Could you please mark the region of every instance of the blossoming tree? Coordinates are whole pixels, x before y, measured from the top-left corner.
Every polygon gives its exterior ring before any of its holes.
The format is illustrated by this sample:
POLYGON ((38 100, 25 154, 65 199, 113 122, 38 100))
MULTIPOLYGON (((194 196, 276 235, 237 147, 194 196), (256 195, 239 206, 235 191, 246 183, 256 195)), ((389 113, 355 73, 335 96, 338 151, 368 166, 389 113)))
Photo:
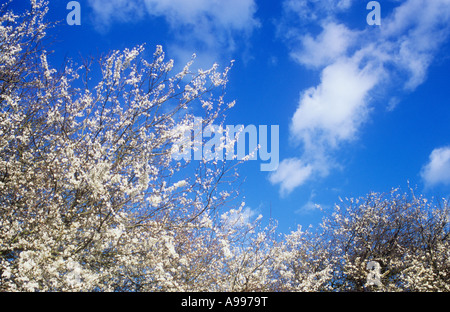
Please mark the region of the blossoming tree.
POLYGON ((0 20, 0 230, 0 290, 157 290, 190 288, 204 275, 205 267, 196 268, 195 263, 204 263, 206 267, 216 256, 212 241, 207 239, 212 235, 211 219, 215 210, 233 197, 234 191, 223 188, 235 179, 233 168, 223 162, 198 162, 195 167, 187 161, 175 161, 172 154, 183 133, 192 126, 193 111, 202 114, 205 126, 218 119, 230 104, 224 104, 223 93, 229 68, 220 73, 216 64, 209 70, 190 71, 191 61, 181 72, 172 75, 173 60, 166 61, 162 48, 158 46, 150 62, 145 59, 143 46, 120 52, 114 51, 100 62, 100 68, 86 64, 77 67, 68 61, 63 71, 56 71, 48 64, 44 41, 49 25, 43 21, 48 7, 44 1, 33 1, 31 10, 19 16, 3 7, 0 20), (96 70, 102 75, 95 83, 93 77, 96 70))

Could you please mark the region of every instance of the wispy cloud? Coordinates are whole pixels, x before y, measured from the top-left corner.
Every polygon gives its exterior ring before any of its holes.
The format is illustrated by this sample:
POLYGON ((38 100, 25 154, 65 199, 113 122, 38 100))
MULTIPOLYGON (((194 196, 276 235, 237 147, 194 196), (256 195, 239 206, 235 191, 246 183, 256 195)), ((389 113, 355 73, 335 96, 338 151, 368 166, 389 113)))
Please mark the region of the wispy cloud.
POLYGON ((342 24, 338 24, 331 22, 323 25, 323 31, 316 37, 314 37, 309 33, 300 37, 301 47, 300 49, 291 50, 291 57, 299 63, 312 68, 319 68, 330 63, 347 54, 347 50, 354 44, 358 34, 350 30, 342 24))
POLYGON ((314 212, 318 210, 323 210, 321 209, 325 208, 329 206, 323 206, 315 201, 314 199, 315 199, 317 195, 315 191, 312 191, 308 200, 308 201, 297 210, 296 213, 303 215, 308 214, 312 212, 314 212))
POLYGON ((95 14, 99 29, 104 29, 116 22, 129 22, 154 17, 161 17, 165 19, 169 26, 173 35, 173 40, 170 48, 181 58, 190 58, 193 52, 203 56, 209 56, 210 59, 228 57, 236 48, 236 40, 248 37, 259 24, 255 17, 256 7, 254 0, 229 0, 225 1, 199 0, 173 0, 169 1, 163 0, 88 0, 95 14))
MULTIPOLYGON (((281 23, 292 59, 306 67, 321 71, 321 80, 319 84, 301 92, 298 106, 291 120, 290 133, 295 142, 302 143, 303 151, 299 158, 289 159, 288 164, 302 164, 302 168, 308 168, 308 176, 301 170, 299 178, 295 178, 296 171, 273 173, 271 180, 273 184, 280 184, 280 192, 286 193, 305 183, 309 178, 319 175, 326 176, 337 162, 332 156, 344 143, 357 138, 361 127, 370 117, 371 103, 371 93, 376 89, 377 93, 387 92, 392 85, 399 86, 406 91, 412 91, 426 79, 426 73, 439 47, 449 37, 450 7, 450 0, 409 0, 402 3, 386 18, 378 29, 368 26, 362 29, 350 29, 338 21, 335 12, 349 10, 353 1, 328 0, 321 4, 314 0, 286 0, 284 4, 285 15, 308 15, 308 20, 323 28, 319 34, 314 35, 303 25, 290 26, 286 19, 281 23), (335 11, 327 9, 335 7, 335 11)), ((391 103, 387 109, 395 107, 391 103)))
POLYGON ((88 0, 88 4, 93 8, 96 29, 100 31, 106 31, 110 25, 114 22, 130 22, 142 19, 145 15, 145 10, 143 10, 143 0, 135 0, 131 1, 127 0, 112 0, 108 1, 92 0, 88 0))
POLYGON ((428 163, 423 167, 421 172, 421 176, 425 183, 426 187, 431 187, 435 186, 439 184, 450 185, 450 147, 444 147, 442 148, 438 148, 432 151, 432 153, 430 154, 428 163))
POLYGON ((283 3, 284 10, 286 15, 292 15, 299 19, 299 21, 304 23, 308 23, 316 21, 320 21, 324 19, 335 15, 350 8, 354 0, 285 0, 283 3))
POLYGON ((343 59, 328 66, 322 71, 321 84, 303 92, 297 109, 292 118, 291 132, 295 138, 303 142, 306 150, 316 153, 325 148, 336 148, 340 142, 352 139, 355 135, 360 125, 367 117, 368 109, 366 100, 368 93, 378 82, 377 71, 370 66, 360 68, 358 62, 353 59, 343 59))

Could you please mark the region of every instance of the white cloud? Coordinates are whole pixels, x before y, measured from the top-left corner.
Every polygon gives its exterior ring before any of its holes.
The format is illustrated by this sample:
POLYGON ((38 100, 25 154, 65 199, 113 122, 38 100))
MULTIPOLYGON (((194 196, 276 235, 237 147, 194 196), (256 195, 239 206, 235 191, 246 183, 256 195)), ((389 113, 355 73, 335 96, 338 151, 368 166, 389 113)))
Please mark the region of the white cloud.
POLYGON ((292 119, 291 132, 295 138, 303 141, 308 149, 317 144, 325 144, 335 148, 339 142, 352 139, 360 125, 366 118, 368 110, 366 99, 368 92, 378 83, 377 72, 367 68, 360 69, 354 61, 347 59, 348 60, 339 61, 328 66, 322 71, 321 83, 319 86, 308 89, 302 95, 297 109, 292 119))
POLYGON ((141 19, 145 16, 143 8, 143 4, 142 0, 135 0, 131 1, 127 0, 111 0, 107 1, 97 0, 88 0, 89 5, 91 6, 94 12, 95 16, 95 25, 99 31, 105 31, 110 24, 115 21, 124 22, 128 22, 135 21, 141 19))
POLYGON ((274 184, 281 184, 280 189, 280 194, 283 196, 289 193, 294 189, 299 186, 303 184, 310 178, 313 171, 313 167, 304 163, 301 159, 291 158, 282 161, 279 165, 277 171, 273 172, 269 177, 270 182, 274 184))
POLYGON ((356 38, 356 34, 343 25, 332 22, 324 25, 322 33, 316 38, 308 34, 305 35, 300 39, 304 49, 296 50, 291 52, 291 57, 303 65, 315 67, 321 67, 330 63, 345 54, 356 38))
POLYGON ((387 17, 383 27, 381 29, 381 36, 380 40, 384 43, 391 43, 390 48, 388 52, 392 54, 392 62, 401 69, 407 72, 407 77, 404 87, 409 90, 413 90, 426 79, 427 70, 431 63, 435 53, 443 42, 448 38, 450 27, 449 28, 450 14, 450 0, 436 0, 432 1, 422 0, 410 0, 405 2, 395 10, 391 16, 387 17))
POLYGON ((205 55, 210 59, 219 60, 226 56, 226 61, 230 61, 230 54, 236 50, 236 38, 247 38, 259 24, 258 20, 254 16, 257 8, 254 0, 229 0, 225 1, 217 0, 113 0, 106 1, 102 0, 89 0, 89 4, 93 9, 99 31, 103 30, 116 21, 121 22, 139 21, 147 17, 162 17, 167 21, 173 35, 173 39, 169 48, 174 50, 177 57, 179 56, 185 61, 187 54, 197 53, 199 59, 205 55))
POLYGON ((298 213, 303 214, 315 211, 320 209, 321 207, 320 205, 310 200, 308 202, 304 204, 301 208, 296 211, 298 213))
POLYGON ((304 91, 300 99, 299 105, 291 121, 290 133, 295 140, 303 143, 304 151, 302 157, 283 160, 280 165, 278 170, 269 177, 272 184, 280 184, 280 191, 282 195, 288 194, 301 185, 308 179, 314 176, 327 176, 332 168, 337 166, 329 154, 340 146, 340 143, 354 139, 360 126, 367 118, 369 110, 367 99, 368 93, 378 82, 379 77, 376 71, 371 71, 370 67, 359 69, 357 62, 347 59, 331 64, 322 71, 321 85, 304 91))
MULTIPOLYGON (((412 91, 425 80, 428 68, 443 41, 448 39, 450 26, 450 0, 408 0, 401 3, 391 15, 382 20, 382 26, 376 31, 369 27, 364 30, 353 30, 336 21, 336 14, 330 9, 334 4, 337 11, 350 9, 351 1, 329 0, 320 4, 314 0, 285 0, 284 10, 298 15, 307 14, 322 27, 322 32, 314 37, 305 26, 300 30, 282 24, 287 29, 285 37, 291 45, 291 57, 301 65, 321 70, 321 80, 319 84, 302 92, 300 97, 299 104, 292 118, 290 132, 295 141, 302 143, 304 153, 296 160, 309 170, 308 177, 319 174, 323 177, 327 175, 335 162, 331 155, 345 142, 357 138, 361 126, 370 118, 371 100, 370 94, 375 88, 392 87, 399 83, 406 91, 412 91)), ((271 179, 273 184, 279 184, 282 192, 289 192, 303 183, 293 183, 290 175, 273 173, 278 179, 271 179)), ((389 110, 393 108, 395 103, 387 101, 389 110)), ((382 90, 376 89, 377 94, 382 94, 382 90)))
POLYGON ((209 23, 214 24, 214 27, 221 27, 229 29, 244 30, 251 30, 257 23, 253 16, 256 10, 256 6, 253 0, 229 0, 225 1, 215 0, 144 0, 148 13, 152 15, 160 16, 164 16, 173 27, 177 27, 181 24, 186 24, 195 25, 209 23))
POLYGON ((389 113, 390 112, 394 111, 399 104, 400 103, 400 99, 396 97, 392 97, 388 102, 388 105, 386 109, 389 113))
POLYGON ((429 162, 422 168, 421 176, 427 186, 434 186, 440 184, 450 184, 450 147, 444 147, 433 150, 429 157, 429 162))
POLYGON ((317 203, 314 199, 317 195, 315 191, 312 191, 308 200, 308 201, 297 210, 296 213, 301 214, 307 214, 325 208, 325 207, 317 203))
POLYGON ((354 0, 287 0, 283 2, 283 7, 286 12, 293 13, 297 15, 302 21, 310 22, 318 19, 322 19, 336 14, 340 12, 348 10, 351 6, 354 0))
MULTIPOLYGON (((241 38, 248 38, 252 31, 260 25, 254 16, 256 12, 256 5, 254 0, 230 0, 226 1, 214 0, 195 0, 191 1, 179 0, 145 0, 148 14, 155 16, 162 16, 166 19, 175 35, 175 39, 170 48, 176 51, 178 55, 185 54, 181 51, 188 51, 197 53, 199 59, 205 58, 212 59, 216 61, 224 57, 228 58, 236 49, 236 39, 241 38)), ((210 62, 209 67, 214 61, 210 62)))
POLYGON ((294 212, 301 215, 306 215, 320 211, 322 211, 325 209, 329 209, 330 206, 328 205, 324 205, 320 204, 312 199, 311 197, 309 200, 298 209, 294 212))

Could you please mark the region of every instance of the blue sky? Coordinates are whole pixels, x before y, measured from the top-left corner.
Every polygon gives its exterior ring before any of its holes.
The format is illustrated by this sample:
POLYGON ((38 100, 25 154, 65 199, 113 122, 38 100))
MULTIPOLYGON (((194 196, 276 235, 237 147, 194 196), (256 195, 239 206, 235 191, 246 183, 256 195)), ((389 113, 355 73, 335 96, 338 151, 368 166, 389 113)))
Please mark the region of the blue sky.
MULTIPOLYGON (((367 25, 366 18, 371 11, 365 7, 369 1, 353 0, 226 0, 81 0, 81 25, 68 26, 66 22, 68 1, 50 1, 48 19, 62 22, 49 33, 53 36, 53 66, 58 67, 64 57, 96 56, 114 49, 124 49, 145 43, 150 54, 158 43, 163 46, 167 57, 175 60, 175 66, 183 66, 193 53, 197 54, 196 65, 205 68, 216 62, 225 67, 234 59, 227 92, 228 100, 236 100, 236 105, 229 113, 226 124, 280 125, 280 166, 276 172, 260 172, 258 160, 241 166, 241 176, 246 179, 241 191, 250 212, 277 219, 280 231, 285 232, 300 226, 317 225, 322 215, 315 205, 329 209, 341 198, 362 196, 372 191, 386 192, 395 187, 407 188, 408 184, 428 196, 447 197, 450 193, 450 91, 448 78, 450 71, 450 0, 389 0, 379 1, 381 9, 381 25, 367 25)), ((26 7, 28 0, 13 0, 13 6, 26 7)))

